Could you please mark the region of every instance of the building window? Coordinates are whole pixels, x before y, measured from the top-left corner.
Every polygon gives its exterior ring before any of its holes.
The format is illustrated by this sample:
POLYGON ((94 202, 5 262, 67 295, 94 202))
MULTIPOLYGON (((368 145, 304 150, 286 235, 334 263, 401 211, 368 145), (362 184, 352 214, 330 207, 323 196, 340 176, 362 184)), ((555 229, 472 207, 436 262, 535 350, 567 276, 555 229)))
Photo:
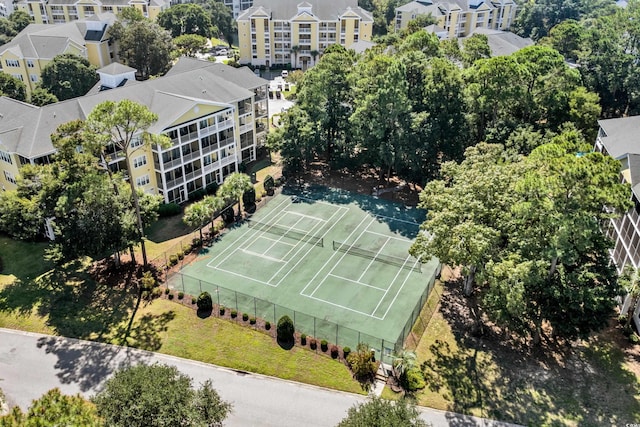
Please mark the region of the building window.
POLYGON ((144 155, 134 158, 134 168, 138 168, 142 166, 147 164, 147 162, 146 155, 144 155))
POLYGON ((34 74, 30 74, 30 81, 33 82, 38 82, 38 75, 34 74))
POLYGON ((143 144, 142 138, 138 137, 133 137, 130 143, 130 148, 136 148, 142 146, 143 144))
POLYGON ((19 61, 20 60, 6 59, 5 62, 7 67, 18 67, 20 66, 19 61))
POLYGON ((0 159, 1 159, 5 162, 10 163, 8 164, 13 164, 12 159, 9 153, 2 151, 0 151, 0 159))
POLYGON ((4 174, 7 181, 11 183, 16 184, 16 182, 15 178, 12 173, 8 172, 9 171, 4 171, 4 174))
POLYGON ((22 75, 23 74, 12 74, 12 76, 21 81, 25 80, 24 79, 22 75))
POLYGON ((136 185, 139 187, 141 187, 149 184, 150 183, 150 179, 148 174, 137 178, 136 181, 136 185))
POLYGON ((29 59, 27 60, 26 61, 27 67, 30 68, 34 68, 34 61, 29 59))

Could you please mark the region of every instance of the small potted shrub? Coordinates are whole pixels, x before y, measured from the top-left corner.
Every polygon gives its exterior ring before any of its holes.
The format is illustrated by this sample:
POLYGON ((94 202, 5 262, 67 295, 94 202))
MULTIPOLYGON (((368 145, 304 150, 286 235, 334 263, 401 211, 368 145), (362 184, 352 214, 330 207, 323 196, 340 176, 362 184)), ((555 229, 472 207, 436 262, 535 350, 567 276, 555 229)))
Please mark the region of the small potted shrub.
POLYGON ((169 265, 172 266, 176 265, 178 262, 178 256, 176 255, 171 255, 169 258, 169 265))
POLYGON ((197 302, 198 310, 207 311, 208 311, 212 310, 213 306, 212 298, 210 294, 207 292, 202 292, 199 296, 197 302))
POLYGON ((312 338, 310 338, 309 341, 309 345, 312 350, 316 350, 317 346, 317 342, 316 339, 312 338))
POLYGON ((223 316, 225 314, 226 308, 224 306, 220 306, 219 308, 219 312, 220 316, 223 316))
POLYGON ((178 251, 176 255, 179 260, 183 260, 184 258, 184 252, 182 251, 178 251))
POLYGON ((351 351, 350 347, 346 346, 343 349, 343 356, 345 360, 346 360, 351 351))
POLYGON ((174 298, 174 294, 173 293, 169 293, 168 295, 168 299, 171 300, 175 299, 174 298))
POLYGON ((248 321, 249 315, 247 313, 243 313, 242 316, 243 321, 246 321, 244 322, 248 321))
POLYGON ((178 294, 178 299, 181 300, 184 298, 184 292, 180 291, 178 294))
POLYGON ((162 294, 162 289, 160 288, 154 288, 151 292, 151 297, 153 298, 157 298, 161 296, 162 294))
POLYGON ((249 318, 249 322, 251 325, 255 325, 256 323, 256 318, 252 316, 252 317, 249 318))
POLYGON ((234 309, 230 311, 231 318, 236 318, 238 313, 237 314, 237 310, 234 309))
POLYGON ((271 323, 268 321, 266 321, 265 324, 265 330, 270 330, 271 328, 271 323))
POLYGON ((330 353, 332 358, 335 359, 337 359, 339 355, 339 351, 337 346, 336 345, 332 345, 330 349, 330 353))
POLYGON ((197 298, 193 297, 192 296, 191 301, 192 305, 195 305, 197 302, 197 298))
POLYGON ((325 352, 328 350, 328 344, 327 340, 323 339, 322 341, 321 339, 321 349, 324 353, 325 352))
POLYGON ((166 296, 167 295, 170 293, 170 289, 169 288, 165 288, 164 292, 166 296))
POLYGON ((301 345, 306 345, 307 339, 307 338, 306 334, 301 334, 301 345))

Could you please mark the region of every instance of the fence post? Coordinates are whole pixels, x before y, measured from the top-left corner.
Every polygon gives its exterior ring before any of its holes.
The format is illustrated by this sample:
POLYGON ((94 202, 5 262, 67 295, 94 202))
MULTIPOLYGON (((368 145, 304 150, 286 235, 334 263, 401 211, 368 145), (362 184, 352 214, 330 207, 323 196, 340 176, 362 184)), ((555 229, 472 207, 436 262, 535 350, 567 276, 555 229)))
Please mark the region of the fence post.
POLYGON ((180 273, 181 280, 183 291, 184 289, 184 277, 182 273, 180 273))
POLYGON ((336 322, 336 339, 335 344, 338 345, 338 328, 339 326, 336 322))
POLYGON ((313 333, 314 338, 317 338, 316 331, 316 318, 314 315, 314 335, 313 333))
POLYGON ((200 293, 202 293, 202 281, 203 280, 199 279, 199 285, 200 293))
POLYGON ((238 302, 237 291, 234 291, 235 299, 235 307, 236 311, 239 311, 238 304, 238 302))
POLYGON ((258 318, 257 313, 257 306, 256 299, 254 296, 254 317, 258 318))
POLYGON ((216 285, 216 290, 218 305, 220 308, 220 298, 219 287, 220 286, 216 285))
POLYGON ((274 318, 273 317, 274 321, 274 324, 277 323, 276 316, 276 305, 274 302, 273 306, 274 318))

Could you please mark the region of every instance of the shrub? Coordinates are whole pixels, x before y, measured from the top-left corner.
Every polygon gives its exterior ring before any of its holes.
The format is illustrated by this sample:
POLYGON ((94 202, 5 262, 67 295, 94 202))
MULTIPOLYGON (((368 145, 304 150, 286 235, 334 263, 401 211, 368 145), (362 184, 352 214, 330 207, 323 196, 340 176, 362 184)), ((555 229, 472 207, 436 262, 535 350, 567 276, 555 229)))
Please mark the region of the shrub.
POLYGON ((219 186, 218 185, 215 181, 207 185, 205 189, 207 194, 214 195, 215 195, 219 186))
POLYGON ((411 368, 403 373, 401 377, 401 383, 404 389, 411 392, 425 388, 426 384, 423 373, 419 369, 415 368, 411 368))
POLYGON ((635 345, 638 344, 640 344, 640 337, 638 334, 634 333, 632 333, 629 337, 630 342, 635 345))
POLYGON ((175 299, 174 298, 174 294, 173 293, 169 293, 168 295, 168 299, 171 300, 175 299))
POLYGON ((164 291, 165 295, 168 295, 170 293, 170 289, 169 288, 165 288, 164 291))
POLYGON ((225 314, 226 310, 226 309, 224 306, 220 306, 219 309, 219 313, 222 317, 225 314))
POLYGON ((306 334, 301 334, 301 345, 306 345, 307 338, 306 334))
POLYGON ((173 266, 177 264, 178 262, 178 256, 176 255, 171 255, 169 258, 169 266, 173 266))
POLYGON ((265 191, 264 190, 261 194, 262 199, 263 198, 267 196, 267 192, 265 191))
POLYGON ((265 330, 270 330, 271 328, 271 323, 268 321, 266 321, 265 324, 265 330))
POLYGON ((373 379, 377 370, 377 365, 374 361, 374 355, 367 343, 359 343, 356 351, 349 354, 347 361, 356 379, 362 383, 367 383, 373 381, 373 379))
POLYGON ((158 208, 158 213, 159 217, 168 217, 180 214, 182 211, 182 209, 178 204, 174 203, 169 203, 167 204, 161 204, 158 208))
POLYGON ((194 304, 198 303, 197 302, 197 298, 193 297, 191 299, 191 303, 194 304))
POLYGON ((343 349, 343 356, 346 360, 349 355, 351 351, 350 347, 346 346, 343 349))
POLYGON ((202 292, 198 297, 197 303, 198 309, 198 310, 209 311, 207 310, 212 310, 213 306, 213 303, 211 295, 207 292, 202 292))
POLYGON ((286 342, 288 343, 293 342, 294 338, 294 326, 293 322, 289 316, 286 315, 281 317, 278 321, 277 326, 277 339, 282 342, 286 342))
POLYGON ((256 195, 255 190, 252 186, 252 188, 244 192, 242 198, 243 204, 248 206, 250 205, 254 205, 256 201, 256 195))
POLYGON ((153 298, 157 298, 161 296, 162 294, 162 289, 160 288, 154 288, 151 292, 151 297, 153 298))
POLYGON ((233 206, 222 211, 221 216, 225 224, 229 224, 235 221, 235 214, 233 208, 233 206))
POLYGON ((200 238, 194 238, 192 241, 192 248, 196 248, 202 245, 202 242, 200 238))
POLYGON ((237 310, 233 309, 233 311, 232 309, 230 313, 231 317, 232 318, 236 318, 238 313, 237 314, 237 310))
POLYGON ((251 325, 255 325, 256 323, 256 318, 252 316, 251 318, 250 316, 249 322, 251 325))
POLYGON ((312 350, 316 350, 317 346, 317 340, 313 338, 310 338, 309 341, 309 345, 312 350))
POLYGON ((204 198, 204 197, 207 193, 205 189, 198 189, 188 194, 188 197, 189 201, 198 201, 204 198))
POLYGON ((257 203, 261 202, 262 198, 260 197, 256 197, 256 198, 255 202, 257 203))
POLYGON ((180 291, 178 294, 178 299, 181 300, 184 298, 184 292, 180 291))
POLYGON ((248 320, 249 316, 247 313, 243 313, 242 317, 243 321, 247 322, 246 321, 248 320))
POLYGON ((178 251, 176 255, 179 260, 183 260, 184 258, 184 252, 182 251, 178 251))
POLYGON ((337 359, 339 355, 339 351, 337 346, 336 345, 332 345, 330 350, 331 356, 333 359, 337 359))
POLYGON ((323 339, 321 341, 321 349, 324 353, 325 352, 328 350, 328 344, 327 340, 323 339))

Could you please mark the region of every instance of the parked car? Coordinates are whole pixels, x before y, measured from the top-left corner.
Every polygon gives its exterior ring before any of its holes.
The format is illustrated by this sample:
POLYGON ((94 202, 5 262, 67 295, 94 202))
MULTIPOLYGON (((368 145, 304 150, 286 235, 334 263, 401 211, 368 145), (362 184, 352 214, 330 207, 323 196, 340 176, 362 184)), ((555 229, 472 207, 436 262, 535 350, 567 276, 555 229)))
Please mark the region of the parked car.
POLYGON ((217 50, 217 53, 215 53, 219 56, 228 55, 229 51, 228 49, 224 48, 217 50))

